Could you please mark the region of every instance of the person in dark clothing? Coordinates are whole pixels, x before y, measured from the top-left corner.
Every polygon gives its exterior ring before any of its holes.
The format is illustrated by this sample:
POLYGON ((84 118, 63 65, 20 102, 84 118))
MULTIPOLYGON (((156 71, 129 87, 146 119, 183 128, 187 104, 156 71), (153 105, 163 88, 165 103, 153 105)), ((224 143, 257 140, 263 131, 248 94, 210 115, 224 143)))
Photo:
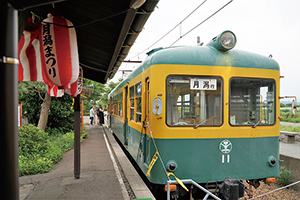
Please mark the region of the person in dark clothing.
POLYGON ((104 124, 104 114, 103 111, 104 113, 104 109, 101 104, 99 107, 99 122, 101 126, 104 124))
POLYGON ((96 112, 98 119, 98 120, 97 124, 100 125, 100 108, 101 107, 97 106, 96 112))

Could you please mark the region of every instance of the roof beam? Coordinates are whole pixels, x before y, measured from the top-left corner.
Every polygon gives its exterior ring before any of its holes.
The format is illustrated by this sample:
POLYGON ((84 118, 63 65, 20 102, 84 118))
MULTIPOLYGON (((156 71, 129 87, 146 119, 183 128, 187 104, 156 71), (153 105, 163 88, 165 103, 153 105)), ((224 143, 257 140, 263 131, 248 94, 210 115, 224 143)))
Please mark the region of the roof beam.
POLYGON ((21 4, 20 1, 21 0, 10 0, 10 3, 19 11, 20 11, 33 8, 36 7, 42 6, 50 4, 59 3, 59 2, 68 1, 66 0, 35 0, 22 0, 21 4), (21 5, 23 6, 20 6, 21 5))
POLYGON ((132 23, 134 19, 136 12, 136 10, 132 8, 127 12, 121 31, 116 45, 116 46, 110 62, 108 70, 104 81, 106 82, 108 78, 110 78, 111 73, 113 70, 115 63, 116 60, 119 54, 123 44, 130 29, 132 23))

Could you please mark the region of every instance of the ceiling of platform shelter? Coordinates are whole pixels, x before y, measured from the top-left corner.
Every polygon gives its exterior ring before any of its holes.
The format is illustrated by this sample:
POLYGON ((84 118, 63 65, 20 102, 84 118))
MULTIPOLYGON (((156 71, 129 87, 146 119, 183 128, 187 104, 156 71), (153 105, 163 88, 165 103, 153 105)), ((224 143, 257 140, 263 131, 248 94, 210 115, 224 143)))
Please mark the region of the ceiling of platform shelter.
POLYGON ((19 11, 19 36, 23 31, 28 18, 34 15, 42 20, 46 18, 48 13, 52 13, 52 15, 59 15, 71 21, 75 27, 77 37, 79 58, 79 62, 83 69, 84 77, 104 84, 109 79, 113 77, 132 46, 159 0, 71 0, 7 0, 13 7, 19 11), (145 3, 138 7, 144 1, 145 3))

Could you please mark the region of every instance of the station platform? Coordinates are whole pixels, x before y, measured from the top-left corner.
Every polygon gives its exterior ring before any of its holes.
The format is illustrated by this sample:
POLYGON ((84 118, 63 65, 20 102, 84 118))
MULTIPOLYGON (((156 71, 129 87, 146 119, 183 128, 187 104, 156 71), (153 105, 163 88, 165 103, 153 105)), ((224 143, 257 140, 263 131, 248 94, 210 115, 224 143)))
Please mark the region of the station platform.
POLYGON ((86 125, 85 128, 89 133, 89 137, 81 142, 81 171, 79 180, 74 178, 74 149, 66 152, 63 159, 54 167, 52 172, 36 175, 19 177, 20 191, 20 200, 43 199, 82 199, 121 200, 142 199, 146 200, 155 199, 152 194, 136 172, 108 129, 104 126, 94 125, 86 125))
MULTIPOLYGON (((85 128, 89 133, 89 137, 81 142, 81 171, 79 180, 74 178, 74 149, 66 152, 63 159, 54 167, 52 172, 36 175, 19 177, 20 191, 20 200, 42 199, 84 199, 119 200, 123 199, 126 200, 133 199, 154 200, 155 198, 141 179, 123 152, 106 126, 93 125, 89 125, 89 117, 85 117, 85 128)), ((293 181, 299 180, 300 176, 299 163, 300 165, 300 143, 289 144, 280 141, 280 154, 281 160, 285 160, 279 164, 285 166, 293 172, 293 181)), ((294 189, 300 191, 299 183, 294 189)))

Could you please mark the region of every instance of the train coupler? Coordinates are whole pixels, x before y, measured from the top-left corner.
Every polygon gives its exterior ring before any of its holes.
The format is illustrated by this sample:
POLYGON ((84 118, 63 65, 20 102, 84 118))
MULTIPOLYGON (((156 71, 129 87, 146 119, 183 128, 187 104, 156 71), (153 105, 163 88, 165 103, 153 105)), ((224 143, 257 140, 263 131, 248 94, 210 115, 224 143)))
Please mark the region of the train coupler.
POLYGON ((238 198, 240 198, 244 196, 244 192, 245 188, 244 184, 240 181, 232 178, 231 177, 227 177, 223 182, 219 188, 220 189, 219 191, 221 195, 222 195, 225 200, 238 200, 238 198))

